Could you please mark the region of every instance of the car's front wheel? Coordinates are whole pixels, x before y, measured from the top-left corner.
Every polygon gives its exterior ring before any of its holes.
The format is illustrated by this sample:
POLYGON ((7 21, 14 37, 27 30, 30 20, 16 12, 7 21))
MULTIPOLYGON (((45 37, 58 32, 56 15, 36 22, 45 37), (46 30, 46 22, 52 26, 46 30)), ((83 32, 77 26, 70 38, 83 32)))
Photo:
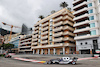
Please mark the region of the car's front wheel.
POLYGON ((75 65, 77 63, 73 61, 72 64, 73 65, 75 65))

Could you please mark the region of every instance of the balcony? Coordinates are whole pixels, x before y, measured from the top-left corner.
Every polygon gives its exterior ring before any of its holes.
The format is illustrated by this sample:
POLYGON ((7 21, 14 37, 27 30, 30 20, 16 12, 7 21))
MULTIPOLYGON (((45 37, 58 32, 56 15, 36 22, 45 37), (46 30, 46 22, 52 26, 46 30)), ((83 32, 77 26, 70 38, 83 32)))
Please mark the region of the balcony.
POLYGON ((31 41, 37 41, 39 39, 37 38, 36 38, 31 41))
POLYGON ((64 26, 63 30, 64 28, 64 30, 67 29, 73 31, 74 31, 74 28, 73 28, 69 26, 64 26))
POLYGON ((76 0, 72 2, 74 4, 82 0, 76 0))
POLYGON ((30 43, 32 42, 25 42, 23 43, 19 44, 21 45, 32 44, 30 43))
POLYGON ((42 24, 42 28, 43 27, 49 24, 47 21, 46 23, 42 24))
POLYGON ((72 26, 75 24, 69 21, 66 21, 62 24, 68 24, 72 26))
POLYGON ((74 41, 74 38, 66 37, 65 36, 63 40, 66 41, 74 41))
POLYGON ((44 31, 46 32, 40 33, 43 35, 48 34, 48 31, 44 31))
POLYGON ((40 27, 35 27, 34 30, 36 30, 40 27))
POLYGON ((73 19, 74 21, 85 17, 88 17, 89 14, 87 12, 86 14, 76 17, 73 19))
POLYGON ((67 19, 73 21, 74 22, 72 18, 67 15, 68 16, 63 17, 63 20, 67 19))
POLYGON ((54 33, 53 36, 55 37, 63 35, 63 32, 58 32, 60 33, 54 33))
POLYGON ((55 27, 60 25, 64 22, 61 21, 59 22, 54 24, 53 26, 55 27))
POLYGON ((56 38, 52 40, 55 42, 61 42, 63 39, 63 37, 59 37, 61 38, 56 38))
POLYGON ((44 44, 42 43, 48 43, 48 40, 43 41, 40 43, 44 44))
POLYGON ((42 36, 41 39, 45 39, 49 37, 47 36, 42 36))
POLYGON ((63 15, 68 14, 70 17, 74 18, 74 15, 67 11, 64 13, 63 14, 63 15))
POLYGON ((87 5, 87 2, 85 0, 84 2, 74 7, 73 6, 73 10, 78 8, 84 5, 87 5))
POLYGON ((28 38, 30 39, 21 40, 20 42, 26 42, 24 41, 32 40, 32 38, 28 38))
POLYGON ((82 39, 89 38, 90 36, 90 34, 85 34, 87 35, 83 35, 74 37, 75 40, 82 39))
POLYGON ((43 31, 44 31, 48 29, 50 27, 46 27, 44 28, 40 29, 43 31))
POLYGON ((64 17, 61 16, 59 17, 54 19, 53 22, 56 22, 62 19, 64 17))
POLYGON ((33 34, 33 38, 37 38, 38 34, 34 35, 33 34))
POLYGON ((73 32, 76 33, 77 33, 85 31, 89 31, 90 29, 90 27, 85 27, 87 28, 77 29, 73 32))
POLYGON ((65 31, 63 35, 68 35, 75 36, 75 34, 71 32, 67 31, 66 32, 65 31))
POLYGON ((70 43, 65 43, 64 46, 76 47, 75 46, 77 45, 70 43))
POLYGON ((33 34, 34 34, 38 33, 38 29, 37 31, 34 31, 33 34))
POLYGON ((32 46, 21 46, 23 47, 18 47, 21 48, 30 48, 32 46))
POLYGON ((37 42, 33 42, 32 45, 38 45, 38 43, 37 42))
POLYGON ((59 28, 54 28, 53 30, 54 32, 59 31, 63 29, 63 27, 57 27, 59 28))
POLYGON ((80 13, 89 9, 86 7, 84 8, 79 10, 73 13, 73 15, 80 13))
POLYGON ((87 21, 84 21, 77 23, 73 25, 75 27, 86 24, 89 24, 89 20, 85 20, 87 21))

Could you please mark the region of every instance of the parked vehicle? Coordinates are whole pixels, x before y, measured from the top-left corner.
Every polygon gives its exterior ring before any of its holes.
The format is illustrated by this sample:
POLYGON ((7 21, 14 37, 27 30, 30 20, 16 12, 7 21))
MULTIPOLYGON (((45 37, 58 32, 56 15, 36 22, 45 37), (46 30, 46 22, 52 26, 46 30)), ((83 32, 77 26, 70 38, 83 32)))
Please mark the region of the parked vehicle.
POLYGON ((52 59, 48 61, 47 60, 47 64, 70 64, 75 65, 77 61, 78 58, 73 57, 75 58, 65 57, 61 57, 63 58, 52 59))

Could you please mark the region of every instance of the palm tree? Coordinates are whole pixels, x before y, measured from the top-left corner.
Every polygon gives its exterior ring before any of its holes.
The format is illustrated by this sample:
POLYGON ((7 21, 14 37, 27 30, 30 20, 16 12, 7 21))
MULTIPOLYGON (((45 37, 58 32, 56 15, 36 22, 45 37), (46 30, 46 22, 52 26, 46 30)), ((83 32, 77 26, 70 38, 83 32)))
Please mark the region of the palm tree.
POLYGON ((41 15, 37 18, 43 19, 44 17, 45 16, 41 15))
POLYGON ((71 11, 71 8, 66 8, 70 11, 71 11))
POLYGON ((51 13, 52 14, 56 12, 55 10, 52 10, 51 13))
POLYGON ((68 6, 69 5, 65 2, 63 2, 60 4, 61 5, 59 6, 64 8, 68 6))

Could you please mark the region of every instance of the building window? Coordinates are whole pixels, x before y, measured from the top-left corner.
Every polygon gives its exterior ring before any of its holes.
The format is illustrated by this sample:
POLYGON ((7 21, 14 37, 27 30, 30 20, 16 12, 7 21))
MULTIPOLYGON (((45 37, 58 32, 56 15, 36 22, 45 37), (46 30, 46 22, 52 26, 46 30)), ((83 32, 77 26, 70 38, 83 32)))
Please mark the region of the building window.
POLYGON ((52 45, 52 42, 50 42, 50 45, 52 45))
POLYGON ((52 28, 50 28, 50 31, 52 31, 52 28))
POLYGON ((52 37, 50 37, 49 40, 52 41, 52 37))
POLYGON ((52 32, 50 32, 50 36, 52 36, 52 32))
POLYGON ((91 7, 92 5, 92 3, 90 3, 89 2, 88 7, 91 7))
POLYGON ((93 9, 92 9, 88 11, 90 13, 88 14, 93 13, 93 9))
POLYGON ((96 35, 96 30, 92 30, 91 33, 91 35, 96 35))
POLYGON ((79 43, 82 45, 84 43, 79 43))
POLYGON ((95 27, 95 23, 91 23, 90 25, 90 29, 91 28, 95 27))
POLYGON ((90 20, 94 20, 94 16, 90 16, 89 19, 90 20))

